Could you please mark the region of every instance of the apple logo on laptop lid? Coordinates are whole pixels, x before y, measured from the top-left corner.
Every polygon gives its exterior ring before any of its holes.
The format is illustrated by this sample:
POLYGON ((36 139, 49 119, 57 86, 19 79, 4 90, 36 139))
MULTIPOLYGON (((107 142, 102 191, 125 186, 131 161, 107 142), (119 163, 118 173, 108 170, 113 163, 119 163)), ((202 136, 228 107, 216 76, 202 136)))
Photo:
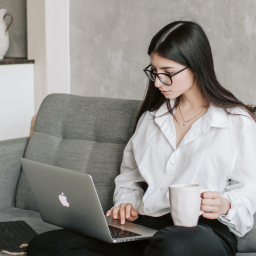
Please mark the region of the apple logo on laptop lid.
POLYGON ((63 191, 60 196, 59 194, 59 199, 62 205, 68 207, 69 207, 69 203, 68 203, 66 195, 65 197, 63 191))

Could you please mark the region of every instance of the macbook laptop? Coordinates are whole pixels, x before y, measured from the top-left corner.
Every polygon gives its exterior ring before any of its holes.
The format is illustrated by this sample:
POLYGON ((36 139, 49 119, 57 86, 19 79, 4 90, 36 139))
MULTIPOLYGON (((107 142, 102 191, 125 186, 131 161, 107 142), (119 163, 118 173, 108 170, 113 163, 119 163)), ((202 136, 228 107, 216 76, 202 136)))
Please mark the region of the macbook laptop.
POLYGON ((125 224, 120 225, 120 220, 116 220, 109 216, 105 216, 92 178, 90 175, 74 171, 21 158, 21 162, 22 166, 31 188, 39 210, 42 220, 48 223, 80 233, 106 242, 113 243, 126 242, 149 238, 155 234, 157 230, 149 228, 126 221, 125 224))

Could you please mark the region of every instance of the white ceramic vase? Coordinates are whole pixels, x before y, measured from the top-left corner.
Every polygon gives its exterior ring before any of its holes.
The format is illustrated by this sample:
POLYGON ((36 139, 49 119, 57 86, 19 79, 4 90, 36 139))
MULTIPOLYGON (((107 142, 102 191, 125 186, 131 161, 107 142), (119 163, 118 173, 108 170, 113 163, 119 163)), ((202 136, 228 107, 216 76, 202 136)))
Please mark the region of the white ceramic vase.
POLYGON ((8 31, 13 21, 13 16, 10 14, 6 14, 7 9, 0 9, 0 59, 3 59, 9 48, 9 36, 8 31), (7 28, 6 25, 5 19, 8 15, 11 17, 11 21, 7 28))

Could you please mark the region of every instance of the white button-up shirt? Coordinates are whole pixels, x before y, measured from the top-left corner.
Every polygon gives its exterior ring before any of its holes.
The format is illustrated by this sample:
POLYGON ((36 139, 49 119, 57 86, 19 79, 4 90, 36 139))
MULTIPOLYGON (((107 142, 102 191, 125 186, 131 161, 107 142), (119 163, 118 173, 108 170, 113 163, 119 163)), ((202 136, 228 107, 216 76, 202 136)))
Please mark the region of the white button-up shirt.
MULTIPOLYGON (((232 113, 228 114, 222 109, 216 107, 211 104, 206 112, 194 122, 177 147, 176 146, 176 132, 172 115, 170 114, 155 119, 151 116, 160 116, 168 111, 166 102, 156 111, 150 112, 146 110, 140 118, 135 132, 128 142, 124 150, 120 173, 115 179, 114 206, 118 206, 122 203, 131 203, 140 215, 161 216, 170 212, 169 194, 168 186, 172 184, 185 183, 199 184, 202 188, 218 192, 231 203, 231 207, 227 215, 219 215, 218 220, 229 227, 230 231, 241 237, 252 229, 254 221, 253 215, 256 211, 256 124, 246 111, 238 107, 227 110, 232 113), (145 193, 138 182, 147 182, 148 188, 145 193), (241 114, 245 116, 237 115, 233 114, 241 114)), ((170 99, 170 105, 174 107, 174 99, 170 99)))

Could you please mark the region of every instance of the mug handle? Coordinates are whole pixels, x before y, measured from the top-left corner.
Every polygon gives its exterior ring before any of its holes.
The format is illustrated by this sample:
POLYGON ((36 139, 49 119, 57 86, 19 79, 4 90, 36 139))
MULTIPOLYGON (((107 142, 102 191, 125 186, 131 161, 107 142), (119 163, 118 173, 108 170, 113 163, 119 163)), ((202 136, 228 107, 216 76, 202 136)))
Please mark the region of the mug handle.
MULTIPOLYGON (((201 193, 209 191, 210 190, 204 189, 200 189, 200 196, 201 194, 201 193)), ((199 212, 199 216, 200 216, 204 213, 206 213, 204 211, 200 210, 199 212)), ((202 197, 201 200, 202 202, 202 197)), ((201 207, 201 202, 200 205, 201 207)))

